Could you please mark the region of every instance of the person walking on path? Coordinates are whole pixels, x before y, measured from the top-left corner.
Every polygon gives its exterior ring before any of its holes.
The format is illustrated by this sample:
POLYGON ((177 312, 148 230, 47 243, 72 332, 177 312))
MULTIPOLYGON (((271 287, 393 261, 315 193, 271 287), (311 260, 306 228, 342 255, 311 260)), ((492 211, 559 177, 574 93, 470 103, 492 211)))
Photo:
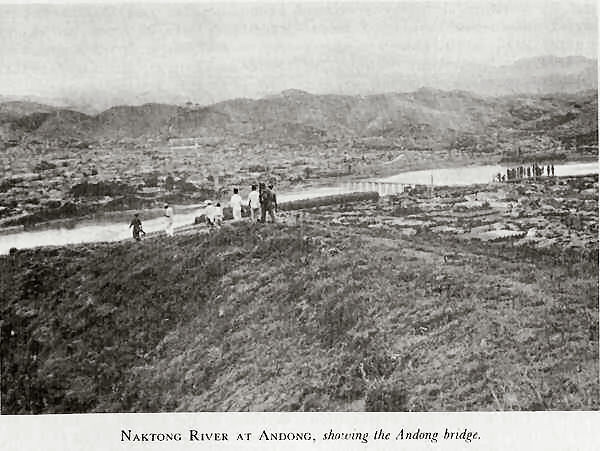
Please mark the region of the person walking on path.
POLYGON ((259 184, 259 197, 261 209, 261 222, 264 223, 266 222, 266 216, 267 212, 268 212, 272 222, 275 222, 275 219, 273 211, 273 198, 274 194, 270 189, 266 187, 264 183, 259 184))
POLYGON ((259 218, 259 208, 260 210, 259 194, 257 190, 257 185, 251 185, 251 191, 248 197, 248 204, 250 211, 250 217, 252 221, 257 221, 259 218))
POLYGON ((241 208, 242 204, 242 199, 239 193, 238 187, 233 189, 233 194, 230 200, 230 205, 232 209, 233 219, 235 221, 240 221, 242 218, 241 208))
POLYGON ((133 237, 136 241, 140 241, 141 240, 140 233, 145 237, 145 233, 142 228, 142 223, 140 219, 139 220, 139 215, 140 214, 136 213, 129 226, 129 228, 133 227, 133 237))
POLYGON ((174 215, 172 207, 171 208, 168 204, 164 204, 164 215, 166 220, 165 227, 165 231, 167 235, 167 236, 172 237, 174 236, 174 215))

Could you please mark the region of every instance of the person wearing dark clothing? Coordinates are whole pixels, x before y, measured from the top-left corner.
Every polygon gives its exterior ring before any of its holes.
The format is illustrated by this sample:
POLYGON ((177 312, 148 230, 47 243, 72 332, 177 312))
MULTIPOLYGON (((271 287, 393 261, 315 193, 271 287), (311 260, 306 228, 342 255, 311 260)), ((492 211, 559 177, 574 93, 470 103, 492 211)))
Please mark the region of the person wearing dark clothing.
POLYGON ((550 165, 547 165, 546 170, 546 175, 549 176, 550 176, 550 165))
POLYGON ((276 204, 276 200, 273 191, 266 187, 264 183, 260 183, 259 186, 259 197, 261 208, 261 222, 264 223, 266 222, 266 215, 268 212, 272 222, 275 222, 275 218, 273 210, 276 204))
POLYGON ((531 169, 528 165, 527 170, 527 178, 530 178, 531 176, 531 169))
POLYGON ((551 173, 553 177, 555 175, 554 170, 554 166, 552 163, 551 168, 551 173))
POLYGON ((277 197, 274 189, 274 187, 271 183, 268 187, 272 194, 272 200, 275 212, 276 214, 278 211, 277 197))
POLYGON ((139 218, 139 214, 136 213, 130 224, 129 228, 133 227, 133 237, 136 241, 140 241, 141 239, 140 233, 145 236, 145 233, 142 228, 142 223, 140 219, 139 218))

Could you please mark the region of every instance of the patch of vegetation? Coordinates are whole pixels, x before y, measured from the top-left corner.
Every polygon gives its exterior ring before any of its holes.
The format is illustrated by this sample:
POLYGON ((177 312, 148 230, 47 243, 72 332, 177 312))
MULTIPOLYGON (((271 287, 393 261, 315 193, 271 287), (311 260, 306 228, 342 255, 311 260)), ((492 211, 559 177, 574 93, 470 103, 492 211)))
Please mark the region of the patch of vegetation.
POLYGON ((8 191, 18 184, 20 180, 14 178, 12 179, 6 179, 1 182, 0 183, 0 193, 4 193, 8 191))
POLYGON ((70 189, 70 194, 76 197, 93 197, 114 196, 131 194, 135 192, 135 188, 125 183, 116 181, 103 181, 96 183, 90 183, 86 181, 75 185, 70 189))
POLYGON ((33 168, 36 171, 44 171, 54 169, 56 169, 57 166, 54 164, 43 160, 33 168))

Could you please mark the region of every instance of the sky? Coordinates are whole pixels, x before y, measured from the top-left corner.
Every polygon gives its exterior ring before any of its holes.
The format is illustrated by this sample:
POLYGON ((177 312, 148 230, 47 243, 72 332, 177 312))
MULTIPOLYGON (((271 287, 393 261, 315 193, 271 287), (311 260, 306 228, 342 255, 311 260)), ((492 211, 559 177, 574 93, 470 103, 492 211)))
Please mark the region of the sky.
POLYGON ((595 3, 488 1, 467 2, 439 1, 434 2, 358 3, 204 3, 162 4, 126 3, 50 5, 0 5, 0 95, 33 95, 56 98, 115 98, 181 102, 186 100, 206 104, 237 97, 255 98, 292 88, 318 93, 343 93, 356 94, 391 91, 398 86, 415 89, 424 76, 444 77, 446 72, 476 65, 505 65, 522 58, 544 55, 597 57, 597 13, 595 3))

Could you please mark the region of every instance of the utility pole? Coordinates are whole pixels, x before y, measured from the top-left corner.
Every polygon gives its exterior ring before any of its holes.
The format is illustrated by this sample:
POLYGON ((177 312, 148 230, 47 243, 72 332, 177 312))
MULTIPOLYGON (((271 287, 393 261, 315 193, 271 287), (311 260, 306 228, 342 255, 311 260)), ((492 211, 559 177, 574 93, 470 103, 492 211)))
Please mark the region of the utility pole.
POLYGON ((434 197, 433 196, 433 173, 431 173, 430 176, 430 198, 434 197))

